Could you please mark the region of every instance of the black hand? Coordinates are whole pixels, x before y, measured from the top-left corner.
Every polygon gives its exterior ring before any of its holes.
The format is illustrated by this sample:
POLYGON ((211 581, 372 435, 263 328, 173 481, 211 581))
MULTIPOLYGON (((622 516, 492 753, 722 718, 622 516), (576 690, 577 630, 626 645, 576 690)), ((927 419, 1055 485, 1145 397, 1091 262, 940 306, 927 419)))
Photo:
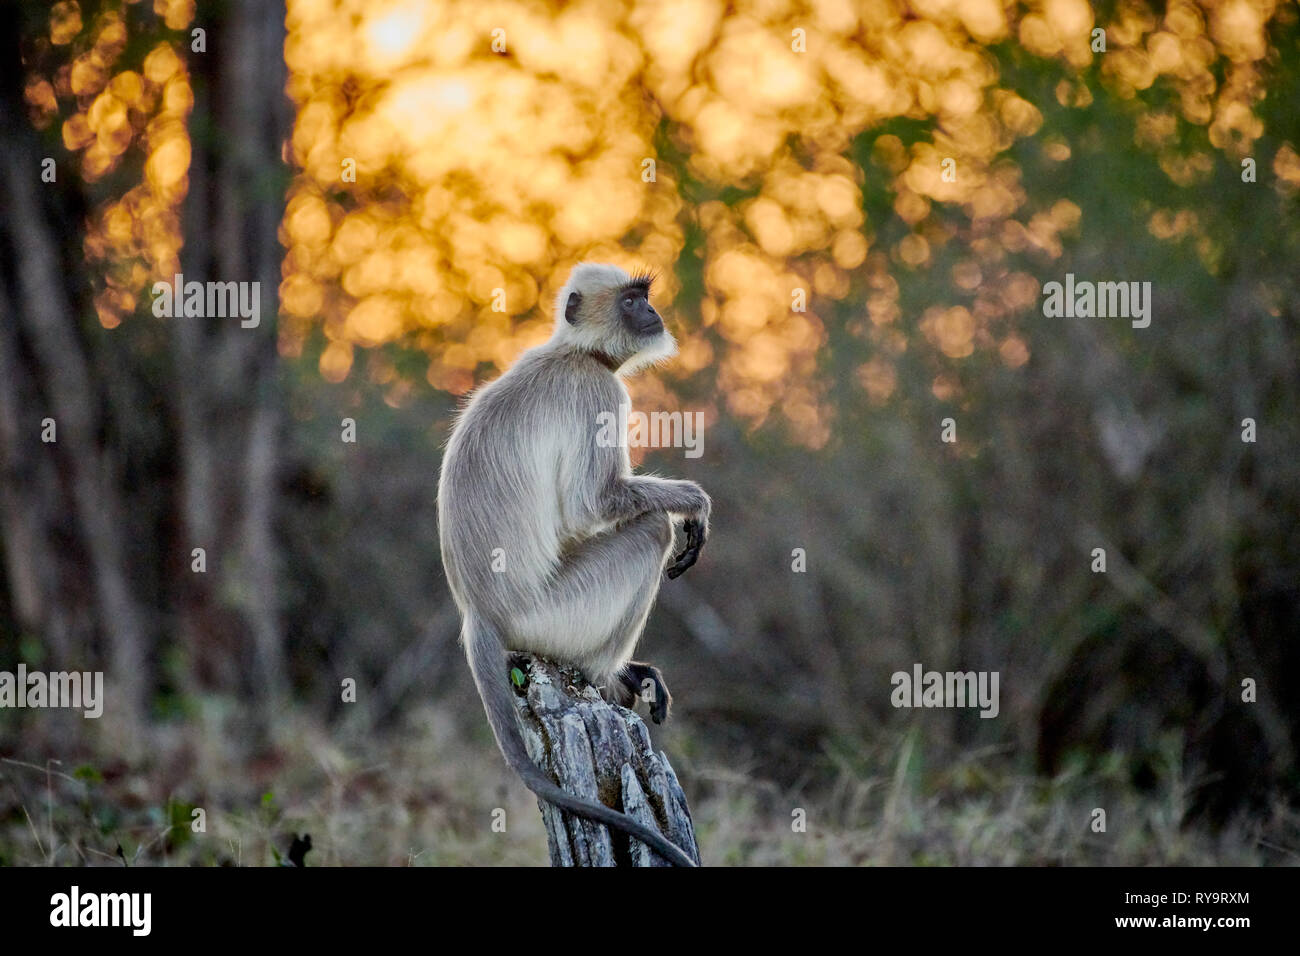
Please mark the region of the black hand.
POLYGON ((679 576, 696 563, 706 539, 706 534, 703 523, 694 519, 687 519, 683 524, 683 530, 686 535, 686 545, 683 551, 675 558, 674 562, 666 571, 667 577, 672 580, 679 576))

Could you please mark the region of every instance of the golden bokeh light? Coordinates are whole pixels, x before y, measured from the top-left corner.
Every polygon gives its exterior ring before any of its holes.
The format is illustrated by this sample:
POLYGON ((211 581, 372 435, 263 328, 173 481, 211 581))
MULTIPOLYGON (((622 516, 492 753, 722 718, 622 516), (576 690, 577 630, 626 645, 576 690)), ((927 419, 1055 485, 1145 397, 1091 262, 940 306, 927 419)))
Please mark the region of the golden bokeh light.
MULTIPOLYGON (((550 305, 570 267, 585 258, 659 270, 656 303, 669 315, 683 347, 666 375, 711 374, 724 408, 752 423, 783 419, 796 439, 817 446, 831 434, 824 367, 830 317, 857 302, 846 327, 876 353, 855 376, 874 404, 898 392, 892 362, 912 343, 952 368, 985 349, 1013 369, 1029 361, 1029 343, 1005 323, 1036 304, 1037 284, 1014 259, 1057 260, 1085 213, 1067 198, 1032 206, 1008 150, 1027 138, 1048 163, 1067 163, 1084 144, 1044 125, 1044 109, 1087 110, 1103 85, 1122 101, 1162 83, 1173 95, 1135 117, 1134 147, 1151 152, 1172 184, 1201 185, 1220 159, 1252 156, 1265 128, 1257 112, 1275 0, 1120 0, 1103 24, 1085 0, 1033 0, 1021 8, 998 0, 737 0, 665 0, 580 4, 422 0, 288 0, 284 51, 296 116, 286 155, 295 171, 281 224, 280 351, 291 358, 318 342, 320 374, 336 383, 361 370, 389 390, 399 381, 381 346, 411 346, 428 354, 427 384, 460 393, 549 334, 550 305), (994 43, 1009 43, 1062 68, 1047 103, 1034 104, 1001 76, 994 43), (931 276, 932 301, 919 311, 901 305, 899 277, 931 276), (684 255, 699 256, 688 309, 677 315, 679 265, 684 255), (1204 127, 1210 148, 1187 147, 1188 125, 1204 127)), ((38 126, 53 123, 88 181, 102 180, 132 154, 142 161, 140 181, 98 209, 85 247, 107 276, 94 301, 103 326, 113 329, 141 305, 145 284, 178 271, 181 203, 189 186, 191 90, 183 45, 157 41, 134 69, 120 68, 128 21, 111 9, 89 21, 76 0, 50 7, 48 42, 69 52, 58 72, 28 76, 24 95, 38 126)), ((1157 208, 1145 213, 1150 234, 1165 242, 1189 241, 1207 263, 1216 255, 1205 222, 1191 210, 1157 208)), ((169 30, 187 31, 196 16, 194 0, 153 0, 152 9, 169 30)), ((1280 190, 1300 186, 1300 163, 1291 144, 1265 159, 1280 190)), ((955 394, 957 378, 941 372, 934 393, 955 394)), ((670 394, 651 376, 642 393, 670 394)))
MULTIPOLYGON (((60 123, 63 147, 78 156, 80 175, 88 182, 97 182, 117 170, 133 146, 143 160, 141 181, 96 210, 84 243, 88 258, 102 267, 103 285, 93 299, 101 326, 111 330, 139 308, 146 285, 178 271, 182 238, 178 211, 187 191, 190 150, 187 124, 193 101, 184 64, 169 42, 159 42, 144 58, 141 71, 116 68, 129 40, 123 12, 110 8, 86 23, 79 3, 69 0, 54 4, 50 12, 50 43, 71 48, 71 60, 51 77, 29 76, 25 94, 38 128, 55 121, 60 115, 59 98, 70 99, 75 107, 60 123)), ((154 7, 171 29, 184 29, 193 17, 193 3, 168 3, 158 0, 154 7)))

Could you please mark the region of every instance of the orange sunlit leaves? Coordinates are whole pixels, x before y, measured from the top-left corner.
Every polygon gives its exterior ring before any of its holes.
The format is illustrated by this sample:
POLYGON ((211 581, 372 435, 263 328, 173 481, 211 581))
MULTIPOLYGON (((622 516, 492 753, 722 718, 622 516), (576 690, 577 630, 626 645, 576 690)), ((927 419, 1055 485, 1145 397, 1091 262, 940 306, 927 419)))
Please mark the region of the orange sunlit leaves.
MULTIPOLYGON (((109 8, 86 23, 78 2, 58 2, 49 9, 49 35, 52 45, 69 47, 69 59, 50 76, 28 76, 24 93, 37 126, 45 126, 62 114, 59 130, 63 148, 77 155, 79 175, 91 183, 115 171, 133 150, 142 162, 140 182, 102 204, 93 216, 83 244, 88 258, 103 268, 103 286, 94 297, 95 312, 103 328, 113 329, 140 307, 143 290, 150 281, 176 273, 181 242, 179 208, 187 190, 190 151, 187 121, 194 102, 182 62, 170 43, 160 41, 144 58, 139 70, 118 68, 118 62, 128 45, 128 27, 122 11, 109 8)), ((154 5, 171 29, 183 29, 193 17, 193 3, 160 3, 154 5)))
MULTIPOLYGON (((441 0, 288 0, 284 52, 296 117, 284 154, 295 170, 282 219, 281 354, 298 357, 309 339, 321 341, 320 373, 332 382, 349 378, 357 351, 397 343, 428 353, 427 383, 459 393, 547 335, 553 298, 572 264, 587 258, 659 270, 654 302, 668 314, 683 347, 667 375, 709 374, 723 394, 719 405, 753 423, 783 419, 797 440, 819 445, 831 428, 825 349, 832 321, 870 342, 873 356, 856 374, 872 403, 888 402, 900 389, 892 362, 913 346, 950 370, 985 349, 1013 369, 1029 361, 1029 342, 1008 323, 1035 306, 1037 283, 1012 257, 1048 263, 1061 256, 1083 213, 1071 200, 1029 201, 1010 147, 1034 138, 1033 155, 1064 165, 1088 145, 1044 124, 1044 110, 1088 110, 1103 87, 1123 101, 1159 85, 1162 106, 1137 112, 1133 140, 1178 187, 1202 185, 1221 161, 1256 157, 1281 191, 1300 189, 1300 161, 1292 144, 1258 157, 1268 26, 1282 8, 1276 0, 1120 0, 1104 19, 1084 0, 1031 0, 1021 8, 996 0, 820 0, 798 5, 754 0, 636 0, 607 4, 523 3, 464 4, 441 0), (994 42, 1058 62, 1065 74, 1037 104, 1001 77, 994 42), (692 233, 698 308, 676 310, 678 270, 692 233), (899 279, 933 283, 929 309, 901 304, 899 279), (1187 147, 1186 127, 1203 126, 1209 146, 1187 147), (896 121, 924 129, 918 136, 876 129, 896 121)), ((185 44, 157 39, 131 70, 124 66, 128 20, 115 8, 93 15, 65 0, 49 7, 47 43, 66 51, 61 67, 25 78, 24 95, 34 121, 57 135, 87 181, 104 180, 130 157, 141 164, 139 182, 97 209, 85 251, 107 268, 94 304, 102 325, 112 329, 141 304, 146 283, 178 271, 180 206, 189 187, 191 90, 185 44)), ((1217 260, 1216 243, 1190 208, 1148 210, 1149 231, 1162 241, 1186 242, 1208 266, 1217 260)), ((194 0, 152 0, 152 13, 170 31, 188 31, 196 16, 194 0)), ((400 404, 411 394, 396 372, 384 372, 385 401, 400 404)), ((935 394, 957 394, 961 375, 942 370, 933 377, 935 394)), ((642 393, 666 397, 665 384, 650 377, 642 393)), ((373 377, 383 362, 357 364, 373 377)))
MULTIPOLYGON (((704 231, 704 295, 698 328, 680 328, 683 373, 711 365, 733 411, 756 422, 779 412, 811 442, 824 439, 829 419, 816 369, 827 332, 817 309, 796 302, 845 300, 864 269, 928 268, 951 237, 932 223, 935 203, 959 203, 974 220, 1007 220, 1025 203, 1017 176, 994 161, 1016 138, 1034 135, 1043 119, 1035 105, 997 86, 996 70, 978 46, 1013 33, 1004 8, 993 0, 931 10, 885 1, 864 17, 848 3, 816 2, 805 15, 762 4, 666 3, 539 10, 509 3, 484 11, 433 3, 293 0, 288 8, 290 91, 300 106, 292 151, 302 170, 285 213, 285 311, 306 319, 316 307, 331 338, 364 348, 438 329, 427 379, 438 387, 464 389, 481 365, 503 365, 546 334, 546 309, 570 264, 584 258, 658 267, 667 275, 658 303, 671 304, 673 265, 684 247, 684 224, 693 218, 704 231), (943 125, 943 137, 911 147, 881 136, 877 151, 894 180, 895 212, 914 228, 871 267, 872 230, 863 212, 863 171, 843 156, 854 136, 891 117, 927 114, 943 125), (676 187, 681 174, 656 155, 655 130, 667 121, 694 177, 720 186, 751 179, 758 188, 749 200, 687 207, 676 187), (939 176, 944 157, 954 157, 964 174, 955 181, 939 176), (797 139, 808 156, 798 162, 785 144, 797 139), (349 193, 348 211, 333 197, 349 193)), ((980 320, 1007 307, 993 285, 982 311, 949 305, 934 323, 934 339, 949 358, 970 355, 980 320)), ((1052 54, 1086 52, 1091 13, 1079 0, 1051 0, 1039 13, 1052 54)), ((897 285, 873 280, 865 298, 872 326, 891 326, 899 317, 897 285)), ((1021 247, 1058 252, 1061 224, 1045 212, 1015 234, 1021 247)), ((976 258, 959 273, 969 295, 984 278, 1003 278, 976 258)), ((293 324, 281 347, 296 355, 309 324, 293 324)), ((331 345, 330 375, 347 374, 340 352, 331 345)))
POLYGON ((75 0, 64 0, 53 4, 50 15, 50 42, 57 46, 69 44, 83 28, 83 22, 79 5, 75 0))

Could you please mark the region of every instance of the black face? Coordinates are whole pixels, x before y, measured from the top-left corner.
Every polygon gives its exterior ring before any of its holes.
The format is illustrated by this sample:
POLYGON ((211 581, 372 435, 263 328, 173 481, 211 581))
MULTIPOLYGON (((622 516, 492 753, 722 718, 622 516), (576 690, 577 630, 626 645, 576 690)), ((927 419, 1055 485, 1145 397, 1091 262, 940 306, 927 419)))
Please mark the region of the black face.
POLYGON ((619 294, 618 307, 624 326, 638 335, 657 335, 664 330, 662 319, 648 301, 648 287, 638 284, 626 286, 619 294))

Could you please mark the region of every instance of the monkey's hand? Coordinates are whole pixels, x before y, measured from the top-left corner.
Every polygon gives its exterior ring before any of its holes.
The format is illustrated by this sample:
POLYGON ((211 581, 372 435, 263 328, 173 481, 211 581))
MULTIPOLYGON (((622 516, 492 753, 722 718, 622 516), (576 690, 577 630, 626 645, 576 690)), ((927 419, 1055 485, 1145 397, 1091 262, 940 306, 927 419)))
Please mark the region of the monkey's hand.
POLYGON ((675 557, 673 564, 666 569, 666 574, 669 579, 675 579, 695 564, 708 537, 709 525, 710 502, 707 496, 701 491, 704 501, 704 506, 696 515, 684 520, 682 527, 686 537, 686 543, 682 552, 675 557))

